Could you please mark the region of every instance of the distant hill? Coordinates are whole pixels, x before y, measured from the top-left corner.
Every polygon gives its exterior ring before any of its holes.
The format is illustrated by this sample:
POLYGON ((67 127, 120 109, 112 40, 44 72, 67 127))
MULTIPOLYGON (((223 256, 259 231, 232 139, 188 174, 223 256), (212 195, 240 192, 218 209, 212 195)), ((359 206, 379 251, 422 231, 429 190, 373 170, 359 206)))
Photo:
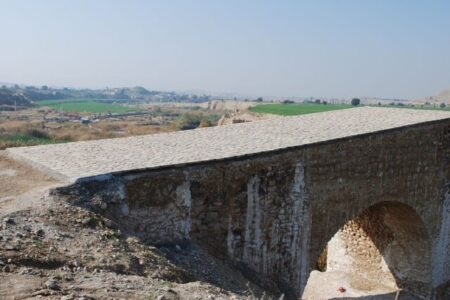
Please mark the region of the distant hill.
POLYGON ((206 102, 210 100, 210 96, 206 95, 188 94, 181 94, 173 92, 153 91, 148 90, 141 86, 117 88, 95 89, 56 88, 44 85, 40 87, 12 84, 6 85, 0 85, 0 110, 11 110, 15 108, 15 102, 18 109, 30 107, 42 100, 63 99, 91 99, 97 101, 109 101, 114 102, 118 101, 133 102, 169 102, 173 101, 180 102, 189 102, 193 103, 206 102))
POLYGON ((98 91, 96 92, 102 96, 109 96, 113 98, 123 99, 138 100, 144 100, 148 98, 149 96, 153 96, 159 94, 159 92, 154 91, 150 91, 142 87, 138 86, 134 87, 130 88, 126 87, 122 88, 115 88, 104 91, 98 91))
POLYGON ((16 94, 9 90, 8 89, 0 88, 0 110, 14 110, 16 106, 18 109, 22 108, 26 108, 32 106, 32 102, 31 99, 21 94, 16 94))
POLYGON ((125 89, 128 91, 129 96, 145 96, 158 94, 156 93, 158 92, 150 91, 142 87, 138 86, 134 87, 125 89))
POLYGON ((450 90, 446 90, 442 91, 435 96, 433 98, 439 101, 439 102, 443 102, 449 104, 450 102, 450 90))

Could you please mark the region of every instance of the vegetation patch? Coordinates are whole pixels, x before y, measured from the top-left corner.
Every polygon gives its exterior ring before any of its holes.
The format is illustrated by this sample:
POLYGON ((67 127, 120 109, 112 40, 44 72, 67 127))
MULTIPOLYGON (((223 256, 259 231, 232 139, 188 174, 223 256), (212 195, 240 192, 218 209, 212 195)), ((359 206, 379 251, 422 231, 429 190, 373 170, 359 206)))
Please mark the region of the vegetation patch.
MULTIPOLYGON (((424 103, 426 104, 412 104, 404 103, 398 102, 400 103, 388 103, 390 104, 384 106, 388 107, 399 108, 418 109, 431 110, 437 110, 450 111, 450 106, 448 106, 444 103, 436 104, 424 103)), ((378 107, 383 107, 383 105, 378 105, 378 107)))
POLYGON ((347 104, 325 104, 305 103, 293 104, 289 103, 285 104, 264 104, 253 106, 250 110, 257 113, 262 113, 282 115, 299 115, 313 113, 344 109, 350 108, 355 106, 347 104))
POLYGON ((175 121, 173 125, 175 130, 185 130, 194 129, 200 127, 207 127, 216 126, 218 121, 220 117, 219 115, 211 114, 195 113, 187 112, 178 117, 175 121))
POLYGON ((26 146, 42 144, 47 144, 52 143, 52 139, 34 137, 27 134, 23 134, 20 133, 16 134, 0 135, 0 149, 4 149, 10 147, 26 146))
POLYGON ((99 113, 123 113, 133 111, 138 111, 139 109, 126 106, 109 102, 105 100, 100 101, 92 99, 59 99, 55 100, 46 100, 36 101, 35 104, 41 107, 46 106, 56 110, 60 110, 66 112, 74 112, 99 113))
POLYGON ((30 146, 35 145, 56 143, 61 142, 68 142, 71 140, 65 139, 56 139, 52 137, 44 131, 39 130, 35 129, 30 129, 23 132, 14 133, 8 134, 0 134, 0 150, 12 147, 30 146))

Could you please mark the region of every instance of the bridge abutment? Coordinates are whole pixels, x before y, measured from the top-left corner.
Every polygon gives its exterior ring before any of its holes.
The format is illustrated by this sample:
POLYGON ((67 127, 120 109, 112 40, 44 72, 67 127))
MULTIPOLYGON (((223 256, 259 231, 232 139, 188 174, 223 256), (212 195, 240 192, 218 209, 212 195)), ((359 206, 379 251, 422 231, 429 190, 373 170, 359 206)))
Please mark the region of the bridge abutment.
MULTIPOLYGON (((354 231, 346 223, 355 219, 368 226, 357 229, 367 233, 363 240, 371 239, 373 246, 345 247, 344 256, 350 259, 352 250, 380 254, 377 259, 383 258, 387 268, 372 275, 388 277, 388 270, 400 287, 422 294, 430 294, 438 287, 445 286, 449 281, 449 227, 448 200, 445 196, 449 170, 449 158, 445 151, 450 145, 447 135, 450 123, 442 122, 377 133, 245 157, 143 171, 128 171, 114 174, 111 184, 121 186, 122 195, 116 203, 97 210, 117 221, 126 233, 134 235, 149 243, 159 244, 191 241, 200 245, 214 255, 226 259, 245 269, 277 282, 281 290, 301 295, 320 254, 332 237, 343 227, 342 234, 351 235, 354 231), (381 209, 378 219, 358 219, 370 207, 381 209), (423 227, 418 227, 408 218, 415 215, 423 227), (392 203, 388 210, 382 203, 392 203), (397 259, 403 253, 407 260, 397 259), (416 289, 413 282, 422 287, 416 289), (369 231, 376 230, 377 236, 369 231), (404 249, 414 250, 406 253, 404 249)), ((349 264, 362 273, 370 271, 370 260, 364 260, 365 256, 349 264)), ((97 188, 90 197, 103 197, 97 188)))

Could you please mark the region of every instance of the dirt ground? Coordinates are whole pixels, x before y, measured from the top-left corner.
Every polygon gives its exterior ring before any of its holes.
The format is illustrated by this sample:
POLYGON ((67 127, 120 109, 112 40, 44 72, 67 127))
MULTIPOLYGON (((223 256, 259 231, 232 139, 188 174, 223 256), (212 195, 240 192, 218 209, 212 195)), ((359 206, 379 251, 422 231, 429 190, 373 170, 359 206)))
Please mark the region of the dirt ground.
POLYGON ((378 300, 393 300, 399 297, 399 299, 410 300, 420 300, 421 298, 410 294, 404 291, 394 289, 383 285, 374 278, 370 280, 354 274, 335 271, 320 272, 318 271, 312 271, 310 275, 309 279, 302 298, 309 300, 338 299, 355 299, 378 300))
MULTIPOLYGON (((73 206, 50 195, 49 189, 63 184, 24 163, 13 160, 0 150, 0 299, 34 299, 38 298, 55 299, 157 299, 162 300, 191 299, 278 299, 279 296, 272 296, 247 280, 241 273, 226 262, 213 257, 194 245, 176 245, 161 247, 143 244, 136 238, 121 231, 113 221, 80 207, 73 206)), ((348 274, 312 271, 302 299, 395 299, 396 291, 348 274), (345 292, 338 290, 342 286, 345 292)), ((418 299, 402 292, 401 299, 418 299)))
POLYGON ((44 196, 48 194, 48 190, 61 184, 61 183, 42 172, 24 163, 9 158, 4 151, 0 151, 0 217, 4 216, 17 211, 28 209, 37 206, 44 196))
POLYGON ((19 162, 8 157, 4 151, 0 151, 0 199, 8 197, 13 197, 29 191, 36 188, 41 187, 52 186, 58 182, 47 175, 35 169, 24 163, 19 162))
POLYGON ((252 284, 237 270, 224 261, 214 258, 193 244, 158 247, 142 243, 136 238, 121 231, 118 225, 112 221, 81 207, 74 206, 52 195, 48 190, 61 184, 43 173, 23 163, 15 161, 7 157, 4 152, 0 153, 0 299, 66 299, 157 299, 162 300, 193 299, 275 299, 265 295, 261 288, 252 284))

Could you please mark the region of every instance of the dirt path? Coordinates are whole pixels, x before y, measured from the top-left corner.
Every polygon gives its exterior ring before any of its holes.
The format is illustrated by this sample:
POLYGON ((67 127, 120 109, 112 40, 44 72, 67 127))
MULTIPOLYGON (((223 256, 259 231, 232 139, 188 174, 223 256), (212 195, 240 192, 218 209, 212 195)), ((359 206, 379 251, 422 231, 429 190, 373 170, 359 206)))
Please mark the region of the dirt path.
POLYGON ((396 298, 397 292, 399 293, 399 299, 410 300, 416 300, 423 299, 403 291, 397 291, 397 289, 383 285, 375 279, 370 280, 355 274, 333 271, 322 272, 316 271, 312 271, 308 280, 302 299, 309 300, 338 299, 356 299, 379 300, 392 300, 396 298))
POLYGON ((37 205, 42 198, 48 191, 49 188, 59 185, 60 183, 42 172, 33 168, 32 167, 21 162, 16 161, 10 158, 2 151, 0 151, 0 217, 15 211, 26 209, 37 205))

